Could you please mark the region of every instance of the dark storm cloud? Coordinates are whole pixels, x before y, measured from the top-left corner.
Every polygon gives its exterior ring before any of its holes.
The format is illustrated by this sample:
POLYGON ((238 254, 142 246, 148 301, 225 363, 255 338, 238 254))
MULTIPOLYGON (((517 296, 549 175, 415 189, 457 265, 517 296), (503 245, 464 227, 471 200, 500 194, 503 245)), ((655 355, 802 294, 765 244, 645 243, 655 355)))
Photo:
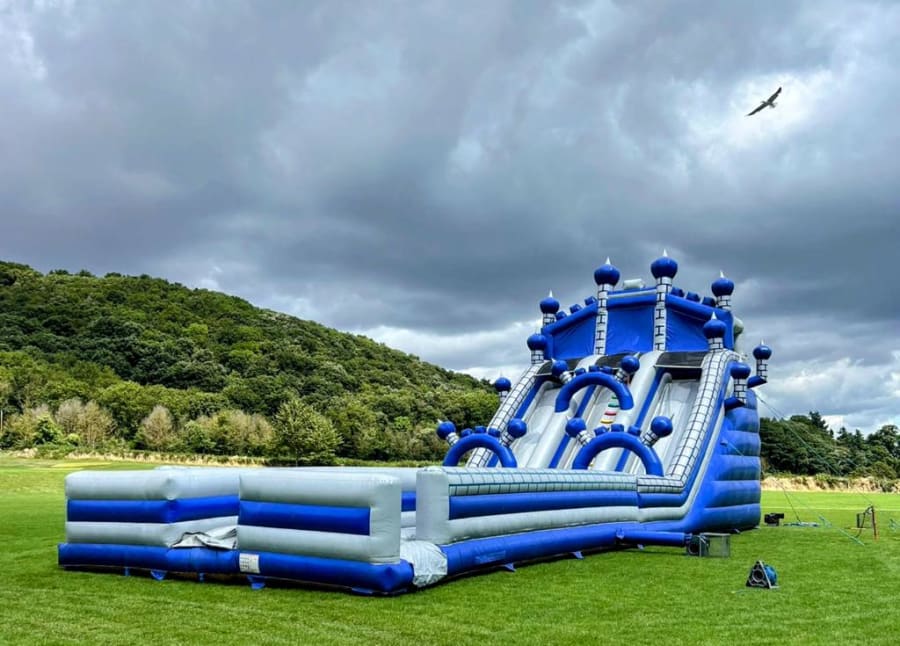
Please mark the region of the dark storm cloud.
POLYGON ((479 369, 508 364, 521 339, 502 343, 503 332, 527 330, 537 317, 536 302, 552 287, 565 305, 579 302, 594 290, 590 272, 609 255, 627 277, 649 277, 648 264, 666 246, 683 267, 676 282, 704 293, 721 268, 739 284, 735 301, 750 333, 782 342, 794 376, 804 361, 850 359, 897 368, 895 329, 900 318, 900 297, 887 271, 900 243, 898 209, 900 80, 893 64, 899 54, 900 9, 890 3, 611 2, 329 3, 64 3, 0 9, 0 144, 1 256, 39 266, 153 274, 242 295, 254 302, 346 329, 366 331, 450 367, 479 369), (779 84, 785 87, 779 106, 748 119, 744 115, 779 84), (853 334, 833 334, 851 322, 853 334))

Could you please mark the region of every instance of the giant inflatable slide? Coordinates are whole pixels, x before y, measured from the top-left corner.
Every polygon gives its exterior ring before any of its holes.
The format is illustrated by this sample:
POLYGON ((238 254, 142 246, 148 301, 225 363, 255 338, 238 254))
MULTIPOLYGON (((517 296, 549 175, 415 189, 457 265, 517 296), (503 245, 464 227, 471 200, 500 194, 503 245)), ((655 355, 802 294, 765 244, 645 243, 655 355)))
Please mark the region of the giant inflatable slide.
POLYGON ((759 422, 753 388, 766 383, 770 348, 762 344, 754 348, 755 374, 735 345, 743 327, 730 308, 735 283, 722 276, 712 283, 709 297, 675 287, 678 264, 665 254, 650 265, 655 284, 629 279, 619 290, 620 272, 607 262, 595 271, 596 294, 564 311, 552 296, 541 301, 542 329, 526 340, 532 361, 517 382, 497 379, 498 409, 486 426, 459 430, 450 420, 439 423, 436 433, 450 444, 443 465, 421 468, 250 468, 162 467, 149 471, 115 472, 81 471, 66 477, 66 542, 59 546, 58 559, 62 567, 149 571, 156 579, 175 573, 245 576, 256 588, 271 580, 288 580, 383 594, 409 591, 476 570, 612 548, 649 545, 683 546, 702 533, 734 532, 755 527, 760 519, 759 422))

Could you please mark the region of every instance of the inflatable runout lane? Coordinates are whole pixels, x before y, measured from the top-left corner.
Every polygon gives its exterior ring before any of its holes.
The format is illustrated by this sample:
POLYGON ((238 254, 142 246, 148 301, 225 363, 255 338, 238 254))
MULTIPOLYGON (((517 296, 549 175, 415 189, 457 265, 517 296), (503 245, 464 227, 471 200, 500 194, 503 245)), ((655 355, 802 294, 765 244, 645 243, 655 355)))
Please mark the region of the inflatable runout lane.
POLYGON ((275 578, 384 594, 413 590, 473 570, 595 550, 638 545, 684 546, 695 533, 740 531, 757 526, 760 515, 759 421, 753 389, 766 383, 771 349, 762 344, 754 348, 755 374, 737 345, 743 327, 730 308, 735 284, 723 276, 712 283, 712 296, 703 297, 674 285, 678 264, 665 254, 650 265, 655 284, 646 288, 641 280, 626 281, 618 291, 619 271, 607 262, 594 273, 598 292, 564 312, 552 296, 540 302, 544 327, 527 340, 531 364, 518 381, 498 379, 499 407, 487 426, 460 430, 450 421, 440 423, 436 432, 450 445, 443 466, 420 469, 364 468, 166 468, 137 472, 79 472, 67 477, 66 542, 59 546, 59 564, 66 567, 140 568, 161 579, 168 572, 245 576, 256 588, 275 578))

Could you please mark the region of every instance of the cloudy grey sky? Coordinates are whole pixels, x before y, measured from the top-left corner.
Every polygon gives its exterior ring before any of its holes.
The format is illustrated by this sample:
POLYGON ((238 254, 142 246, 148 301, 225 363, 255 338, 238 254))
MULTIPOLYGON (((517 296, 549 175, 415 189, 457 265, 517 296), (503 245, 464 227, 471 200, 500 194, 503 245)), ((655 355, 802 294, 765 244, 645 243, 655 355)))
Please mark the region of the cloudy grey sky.
POLYGON ((900 233, 900 4, 888 2, 583 2, 505 1, 101 2, 0 0, 0 257, 40 268, 150 274, 243 296, 253 303, 375 338, 449 368, 491 378, 519 373, 528 361, 524 340, 540 318, 536 303, 551 289, 566 306, 593 293, 592 270, 609 255, 625 277, 649 277, 649 264, 665 248, 682 266, 676 283, 704 294, 721 269, 738 284, 733 302, 752 343, 762 337, 776 350, 764 398, 785 415, 820 410, 833 424, 869 431, 885 423, 900 424, 900 297, 896 275, 900 233), (780 85, 784 88, 777 109, 743 116, 780 85))

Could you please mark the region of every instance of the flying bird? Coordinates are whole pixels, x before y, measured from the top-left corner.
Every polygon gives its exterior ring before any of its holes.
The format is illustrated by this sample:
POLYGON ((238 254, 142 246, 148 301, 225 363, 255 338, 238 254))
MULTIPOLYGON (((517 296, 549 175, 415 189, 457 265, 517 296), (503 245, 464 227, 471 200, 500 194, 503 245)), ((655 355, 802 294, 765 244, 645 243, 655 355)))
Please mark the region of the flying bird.
POLYGON ((761 104, 752 111, 745 116, 750 116, 754 115, 762 110, 767 107, 775 108, 776 106, 775 100, 779 95, 783 89, 780 86, 768 99, 761 102, 761 104))

